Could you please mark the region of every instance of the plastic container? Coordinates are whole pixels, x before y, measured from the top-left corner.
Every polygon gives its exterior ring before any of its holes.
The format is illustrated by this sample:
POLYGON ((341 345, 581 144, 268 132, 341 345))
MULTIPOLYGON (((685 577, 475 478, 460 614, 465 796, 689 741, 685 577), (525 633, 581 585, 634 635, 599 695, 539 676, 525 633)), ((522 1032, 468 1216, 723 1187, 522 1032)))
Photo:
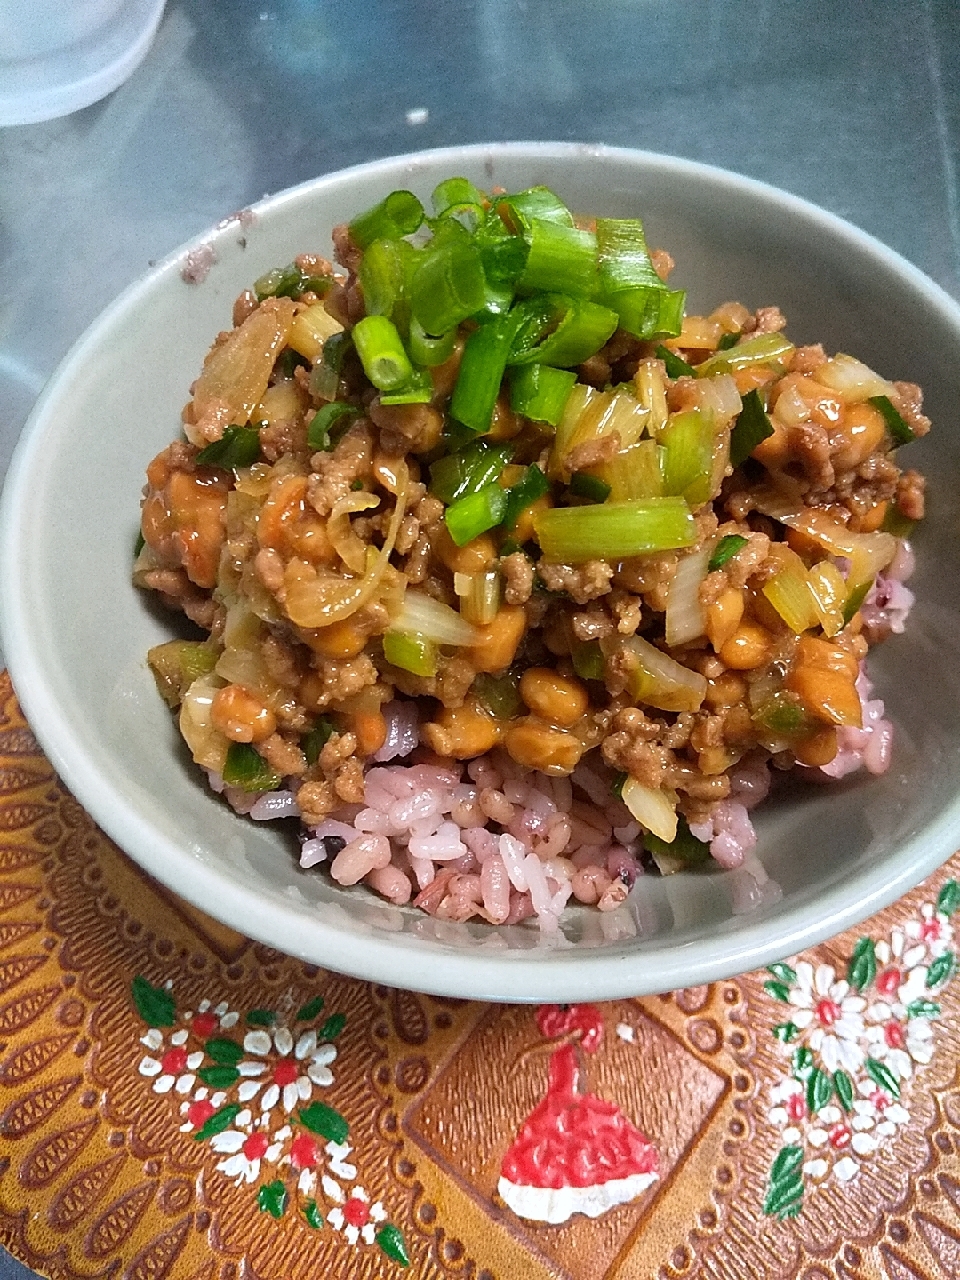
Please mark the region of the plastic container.
POLYGON ((0 126, 32 123, 63 116, 99 100, 125 81, 143 60, 153 40, 163 12, 165 0, 0 0, 0 126))

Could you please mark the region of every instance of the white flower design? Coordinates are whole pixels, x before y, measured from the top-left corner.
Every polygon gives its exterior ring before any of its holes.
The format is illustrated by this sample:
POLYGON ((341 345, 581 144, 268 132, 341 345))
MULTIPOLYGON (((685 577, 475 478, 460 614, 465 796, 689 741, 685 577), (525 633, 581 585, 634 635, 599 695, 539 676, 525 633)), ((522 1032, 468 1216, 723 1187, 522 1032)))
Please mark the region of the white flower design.
POLYGON ((202 1050, 190 1054, 185 1047, 190 1032, 182 1028, 173 1032, 169 1039, 169 1047, 165 1047, 164 1033, 156 1028, 150 1028, 140 1040, 151 1052, 143 1057, 138 1065, 139 1074, 152 1080, 152 1090, 159 1094, 166 1094, 172 1091, 184 1095, 189 1093, 196 1081, 196 1072, 205 1059, 202 1050))
POLYGON ((306 1031, 295 1040, 289 1028, 280 1025, 271 1031, 264 1029, 251 1030, 244 1036, 243 1046, 245 1053, 251 1055, 236 1066, 242 1080, 238 1088, 238 1100, 249 1103, 266 1086, 260 1099, 261 1112, 269 1114, 279 1101, 288 1115, 298 1104, 308 1102, 315 1087, 327 1087, 334 1081, 330 1065, 337 1057, 337 1047, 331 1042, 319 1042, 316 1030, 306 1031), (271 1067, 266 1060, 271 1054, 280 1059, 271 1067))
POLYGON ((862 997, 852 994, 848 981, 837 979, 833 966, 822 964, 816 967, 807 962, 798 962, 795 968, 796 984, 789 990, 789 1001, 794 1009, 792 1020, 811 1050, 818 1055, 825 1069, 832 1073, 841 1068, 854 1074, 861 1066, 865 1056, 860 1040, 864 1030, 863 1012, 867 1003, 862 997))
POLYGON ((367 1244, 373 1244, 376 1236, 376 1225, 386 1219, 386 1212, 381 1202, 370 1203, 370 1197, 363 1187, 358 1185, 351 1189, 349 1197, 332 1209, 327 1216, 327 1220, 337 1231, 342 1231, 349 1243, 355 1246, 360 1239, 367 1244))
POLYGON ((235 1120, 236 1127, 214 1135, 209 1141, 214 1151, 226 1155, 226 1159, 219 1161, 215 1167, 226 1176, 236 1180, 236 1185, 255 1182, 260 1177, 261 1162, 277 1163, 283 1148, 283 1140, 271 1141, 269 1136, 262 1132, 251 1132, 249 1127, 252 1123, 251 1113, 247 1110, 238 1114, 235 1120))
POLYGON ((953 941, 953 928, 949 918, 946 914, 937 910, 933 903, 927 902, 921 908, 919 918, 914 918, 907 922, 904 928, 905 935, 911 942, 924 944, 930 958, 935 959, 951 948, 953 941))
MULTIPOLYGON (((910 1018, 902 1021, 891 1007, 885 1019, 877 1019, 866 1031, 870 1057, 885 1064, 898 1080, 909 1078, 913 1072, 914 1063, 923 1064, 929 1063, 933 1055, 933 1029, 929 1020, 923 1017, 910 1018)), ((880 1013, 875 1005, 870 1011, 880 1013)))

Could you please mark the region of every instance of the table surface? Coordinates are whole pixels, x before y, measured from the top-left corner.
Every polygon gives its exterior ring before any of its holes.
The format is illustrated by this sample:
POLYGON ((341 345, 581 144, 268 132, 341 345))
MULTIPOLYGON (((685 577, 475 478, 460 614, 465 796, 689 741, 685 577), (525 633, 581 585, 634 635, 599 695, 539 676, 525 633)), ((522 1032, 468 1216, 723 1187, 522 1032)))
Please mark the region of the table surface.
MULTIPOLYGON (((181 0, 170 4, 151 52, 132 78, 106 100, 61 120, 0 132, 0 477, 37 394, 73 342, 115 295, 176 246, 262 195, 350 164, 423 147, 511 139, 566 139, 645 148, 719 165, 777 185, 845 217, 897 249, 955 296, 960 297, 960 10, 955 0, 879 0, 857 7, 816 0, 488 0, 353 0, 350 5, 324 5, 315 0, 181 0)), ((6 1256, 0 1256, 0 1277, 31 1275, 6 1256)))

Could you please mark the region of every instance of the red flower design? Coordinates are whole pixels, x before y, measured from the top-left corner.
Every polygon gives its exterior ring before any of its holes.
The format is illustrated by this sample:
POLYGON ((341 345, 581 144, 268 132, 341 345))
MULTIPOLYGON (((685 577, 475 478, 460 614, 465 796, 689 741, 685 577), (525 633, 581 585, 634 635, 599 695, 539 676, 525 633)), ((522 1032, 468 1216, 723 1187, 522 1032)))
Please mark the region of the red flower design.
POLYGON ((893 996, 897 991, 902 981, 901 971, 894 965, 880 972, 876 979, 876 986, 879 993, 885 996, 893 996))
POLYGON ((575 1004, 570 1006, 558 1005, 544 1005, 539 1008, 536 1016, 538 1027, 542 1035, 549 1038, 558 1038, 578 1029, 581 1033, 581 1047, 587 1052, 595 1052, 601 1045, 603 1034, 603 1016, 595 1006, 589 1004, 579 1005, 575 1004))
POLYGON ((269 1144, 269 1140, 266 1134, 262 1133, 256 1133, 249 1136, 244 1142, 241 1149, 244 1156, 249 1160, 261 1159, 267 1151, 269 1144))
POLYGON ((214 1113, 215 1108, 209 1100, 200 1100, 190 1104, 187 1113, 187 1119, 195 1128, 201 1128, 214 1113))
POLYGON ((294 1083, 298 1079, 299 1065, 292 1059, 282 1059, 275 1066, 272 1077, 274 1083, 281 1087, 294 1083))
POLYGON ((347 1223, 359 1229, 366 1225, 370 1218, 370 1207, 366 1202, 356 1197, 351 1197, 343 1206, 343 1216, 347 1223))
POLYGON ((176 1075, 184 1071, 186 1067, 188 1054, 185 1048, 181 1046, 170 1048, 161 1059, 161 1070, 163 1074, 176 1075))
POLYGON ((207 1011, 195 1015, 192 1021, 191 1026, 195 1035, 202 1039, 207 1039, 218 1029, 218 1018, 211 1012, 207 1011))
POLYGON ((291 1166, 298 1169, 312 1168, 317 1164, 319 1157, 318 1147, 314 1138, 308 1134, 300 1134, 291 1142, 290 1153, 291 1166))

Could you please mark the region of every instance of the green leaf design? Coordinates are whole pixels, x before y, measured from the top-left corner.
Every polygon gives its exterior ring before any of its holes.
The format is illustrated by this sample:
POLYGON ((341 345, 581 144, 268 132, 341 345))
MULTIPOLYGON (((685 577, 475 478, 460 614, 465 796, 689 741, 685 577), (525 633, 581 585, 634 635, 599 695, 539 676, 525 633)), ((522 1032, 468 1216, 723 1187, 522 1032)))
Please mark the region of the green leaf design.
POLYGON ((945 982, 953 975, 957 959, 952 951, 944 951, 931 965, 928 971, 925 984, 928 990, 945 982))
POLYGON ((815 1115, 828 1105, 833 1095, 834 1088, 833 1081, 829 1073, 819 1068, 814 1068, 807 1079, 806 1096, 808 1110, 811 1115, 815 1115))
POLYGON ((833 1085, 837 1096, 844 1110, 849 1113, 852 1109, 854 1098, 854 1087, 850 1076, 841 1069, 835 1072, 833 1078, 833 1085))
POLYGON ((301 1007, 295 1015, 295 1021, 308 1021, 313 1019, 322 1011, 325 1002, 323 996, 316 996, 301 1007))
POLYGON ((335 1038, 341 1033, 345 1026, 347 1021, 346 1015, 338 1013, 329 1017, 318 1031, 318 1040, 330 1040, 335 1038))
POLYGON ((405 1268, 410 1265, 410 1261, 402 1234, 395 1225, 387 1222, 376 1234, 375 1239, 377 1244, 385 1255, 405 1268))
POLYGON ((774 1161, 770 1172, 767 1193, 764 1205, 764 1213, 783 1219, 797 1216, 802 1206, 803 1190, 802 1166, 803 1160, 803 1148, 795 1146, 788 1146, 781 1149, 774 1161))
POLYGON ((796 1038, 799 1033, 799 1028, 792 1022, 787 1022, 776 1025, 773 1029, 773 1034, 776 1039, 782 1043, 789 1043, 796 1038))
POLYGON ((865 1064, 866 1072, 878 1086, 895 1098, 900 1098, 900 1088, 897 1079, 885 1064, 873 1058, 867 1058, 865 1064))
POLYGON ((175 1024, 175 1002, 169 990, 161 987, 153 987, 141 974, 133 978, 131 986, 132 997, 136 1008, 142 1019, 151 1027, 167 1027, 175 1024))
POLYGON ((201 1068, 197 1074, 204 1084, 216 1089, 222 1089, 227 1088, 239 1079, 239 1073, 236 1068, 228 1065, 217 1065, 209 1067, 201 1068))
POLYGON ((872 939, 868 937, 863 937, 857 943, 852 954, 848 968, 848 980, 852 988, 858 991, 863 991, 872 984, 875 979, 877 971, 877 966, 875 945, 872 939))
POLYGON ((921 999, 913 1001, 906 1009, 908 1018, 922 1017, 929 1018, 939 1017, 941 1011, 941 1007, 938 1003, 921 999))
POLYGON ((226 1130, 231 1124, 241 1109, 240 1103, 227 1105, 212 1115, 194 1135, 194 1141, 204 1140, 226 1130))
POLYGON ((802 1046, 794 1053, 793 1064, 793 1074, 796 1079, 805 1082, 813 1069, 813 1053, 807 1046, 802 1046))
POLYGON ((283 1182, 278 1179, 268 1184, 261 1186, 258 1193, 258 1205, 261 1212, 266 1212, 276 1219, 281 1218, 285 1212, 288 1200, 288 1194, 283 1182))
POLYGON ((779 962, 768 966, 768 971, 780 982, 790 985, 795 985, 797 981, 797 976, 795 970, 790 966, 785 963, 779 962))
POLYGON ((276 1013, 268 1009, 259 1008, 249 1011, 246 1015, 246 1021, 249 1026, 260 1027, 265 1027, 272 1026, 276 1021, 276 1013))
POLYGON ((775 999, 781 1002, 789 1003, 789 989, 788 985, 780 981, 774 980, 769 980, 764 983, 764 989, 775 999))
POLYGON ((211 1038, 204 1044, 204 1051, 216 1063, 223 1065, 235 1066, 244 1057, 242 1047, 231 1040, 224 1038, 211 1038))
POLYGON ((960 905, 960 884, 953 879, 945 883, 939 893, 936 905, 936 911, 950 917, 960 905))
POLYGON ((323 1226, 324 1220, 319 1210, 315 1200, 309 1199, 303 1206, 302 1212, 304 1217, 309 1225, 314 1229, 318 1229, 323 1226))
POLYGON ((312 1132, 316 1133, 330 1141, 340 1144, 345 1142, 349 1133, 349 1126, 344 1116, 334 1109, 321 1102, 315 1102, 299 1112, 299 1122, 312 1132))

